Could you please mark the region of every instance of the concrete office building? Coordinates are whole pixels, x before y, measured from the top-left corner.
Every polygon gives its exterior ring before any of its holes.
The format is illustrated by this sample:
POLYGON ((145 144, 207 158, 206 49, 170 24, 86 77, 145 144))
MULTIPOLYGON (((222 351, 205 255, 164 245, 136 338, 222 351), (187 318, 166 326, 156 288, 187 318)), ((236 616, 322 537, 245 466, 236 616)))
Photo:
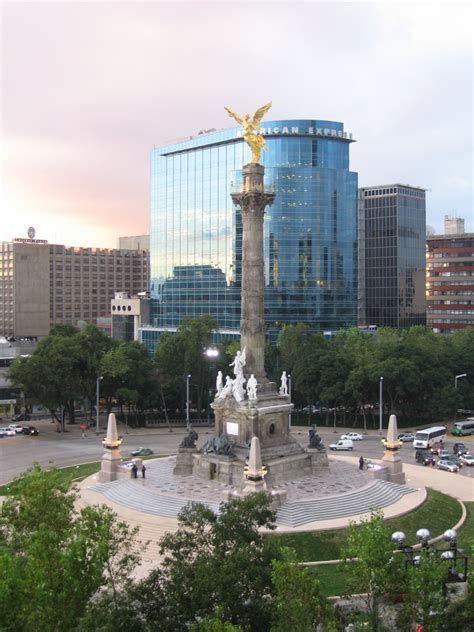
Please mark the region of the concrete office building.
POLYGON ((457 235, 465 233, 465 227, 464 218, 452 217, 448 215, 445 215, 444 224, 444 235, 457 235))
POLYGON ((359 188, 358 197, 358 325, 363 326, 370 326, 399 328, 426 324, 425 277, 426 202, 424 189, 401 184, 359 188))
POLYGON ((464 219, 445 217, 445 234, 428 237, 426 243, 426 288, 427 310, 427 325, 439 333, 451 333, 457 330, 467 328, 474 328, 474 233, 464 233, 464 219), (458 229, 458 233, 452 232, 458 229))
POLYGON ((99 318, 110 314, 110 302, 117 290, 134 294, 149 289, 149 254, 144 251, 73 247, 49 244, 39 240, 24 240, 15 240, 10 243, 2 242, 0 246, 0 335, 11 337, 41 337, 48 334, 51 326, 55 324, 69 324, 77 327, 79 321, 95 324, 99 318))
POLYGON ((149 251, 150 243, 150 238, 148 234, 144 235, 118 237, 117 242, 117 250, 128 250, 145 251, 149 251))
MULTIPOLYGON (((305 322, 315 331, 334 330, 355 325, 357 318, 357 174, 349 171, 349 147, 353 137, 338 122, 309 120, 282 120, 261 123, 268 152, 262 152, 261 161, 265 169, 266 184, 276 193, 274 204, 266 209, 264 229, 265 285, 265 320, 267 335, 274 340, 285 323, 305 322)), ((242 222, 239 208, 233 206, 230 194, 233 187, 238 187, 242 167, 251 160, 250 150, 240 137, 240 128, 203 133, 152 151, 150 246, 151 278, 150 325, 141 329, 141 338, 151 349, 155 346, 161 331, 176 329, 184 318, 210 314, 218 323, 221 331, 239 332, 242 253, 242 222)))

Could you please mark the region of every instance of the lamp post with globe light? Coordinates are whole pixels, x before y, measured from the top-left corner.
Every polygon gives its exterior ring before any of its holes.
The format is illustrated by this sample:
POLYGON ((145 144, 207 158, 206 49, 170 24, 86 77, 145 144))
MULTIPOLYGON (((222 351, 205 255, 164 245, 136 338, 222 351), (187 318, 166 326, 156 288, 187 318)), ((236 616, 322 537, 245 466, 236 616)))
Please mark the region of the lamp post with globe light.
MULTIPOLYGON (((416 537, 419 542, 418 550, 427 550, 436 555, 440 562, 449 564, 443 584, 445 589, 447 583, 460 582, 467 582, 468 559, 466 555, 462 554, 457 547, 457 532, 453 529, 447 529, 441 538, 450 545, 448 549, 438 549, 434 547, 432 543, 430 545, 431 534, 429 530, 425 528, 421 528, 416 533, 416 537)), ((405 532, 397 531, 392 534, 391 538, 392 542, 396 543, 399 551, 403 553, 405 557, 405 569, 410 565, 415 566, 419 566, 422 560, 422 556, 418 554, 416 548, 405 544, 406 540, 405 532)))

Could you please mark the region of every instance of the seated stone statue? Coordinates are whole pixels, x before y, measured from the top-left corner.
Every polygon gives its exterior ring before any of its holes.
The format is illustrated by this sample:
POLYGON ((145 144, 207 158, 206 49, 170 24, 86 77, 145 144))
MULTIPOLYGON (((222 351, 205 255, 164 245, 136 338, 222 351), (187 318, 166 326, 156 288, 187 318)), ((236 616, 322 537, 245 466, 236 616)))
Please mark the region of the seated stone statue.
POLYGON ((187 436, 185 436, 179 446, 179 448, 196 448, 196 442, 198 438, 198 435, 196 431, 192 429, 190 429, 187 436))
POLYGON ((317 432, 316 426, 312 425, 308 431, 309 437, 309 441, 308 448, 317 449, 321 450, 325 448, 323 444, 320 436, 317 432))

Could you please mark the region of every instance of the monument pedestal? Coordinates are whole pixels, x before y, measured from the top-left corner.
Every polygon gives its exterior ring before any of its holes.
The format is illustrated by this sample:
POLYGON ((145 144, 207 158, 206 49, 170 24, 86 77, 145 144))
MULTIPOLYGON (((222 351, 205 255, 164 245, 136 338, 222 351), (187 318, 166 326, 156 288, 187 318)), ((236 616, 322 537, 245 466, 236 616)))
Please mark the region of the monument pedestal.
POLYGON ((329 463, 326 448, 321 449, 307 448, 307 453, 310 455, 313 474, 317 472, 321 467, 329 467, 329 463))
POLYGON ((190 476, 193 472, 193 455, 197 453, 197 448, 179 448, 178 453, 176 459, 176 464, 172 473, 176 476, 190 476))
POLYGON ((105 452, 102 458, 101 463, 101 469, 99 473, 99 480, 101 483, 106 482, 117 480, 119 467, 121 463, 121 455, 119 449, 110 449, 105 452))
POLYGON ((403 464, 400 457, 396 451, 386 450, 381 463, 381 468, 374 473, 374 477, 380 479, 395 483, 402 485, 406 483, 405 474, 403 471, 403 464))
POLYGON ((207 479, 214 479, 222 483, 241 486, 244 482, 243 475, 245 464, 249 456, 250 444, 253 437, 258 437, 262 461, 267 471, 265 479, 270 487, 285 482, 312 476, 318 468, 328 466, 326 450, 304 450, 298 442, 291 436, 289 428, 289 413, 293 407, 288 396, 279 395, 273 383, 267 383, 265 391, 255 400, 246 400, 239 403, 234 398, 224 399, 217 399, 211 404, 215 415, 215 431, 217 438, 225 432, 234 443, 231 457, 217 454, 193 454, 193 473, 207 479))

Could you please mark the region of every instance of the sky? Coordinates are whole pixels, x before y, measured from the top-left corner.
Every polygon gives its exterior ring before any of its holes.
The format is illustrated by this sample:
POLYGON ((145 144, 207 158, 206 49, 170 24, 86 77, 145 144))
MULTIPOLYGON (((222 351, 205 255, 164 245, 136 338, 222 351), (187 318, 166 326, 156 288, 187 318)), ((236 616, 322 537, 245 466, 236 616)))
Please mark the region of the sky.
POLYGON ((442 234, 445 214, 466 218, 466 230, 474 233, 473 182, 473 81, 472 10, 468 3, 316 2, 145 2, 16 2, 1 2, 0 177, 0 241, 25 236, 29 226, 36 227, 36 238, 73 246, 115 247, 118 236, 148 233, 150 150, 173 139, 196 134, 200 129, 234 127, 223 108, 226 104, 239 113, 250 112, 270 100, 274 103, 267 120, 302 118, 341 121, 357 141, 350 146, 350 169, 359 173, 359 186, 404 183, 427 188, 427 223, 442 234))

